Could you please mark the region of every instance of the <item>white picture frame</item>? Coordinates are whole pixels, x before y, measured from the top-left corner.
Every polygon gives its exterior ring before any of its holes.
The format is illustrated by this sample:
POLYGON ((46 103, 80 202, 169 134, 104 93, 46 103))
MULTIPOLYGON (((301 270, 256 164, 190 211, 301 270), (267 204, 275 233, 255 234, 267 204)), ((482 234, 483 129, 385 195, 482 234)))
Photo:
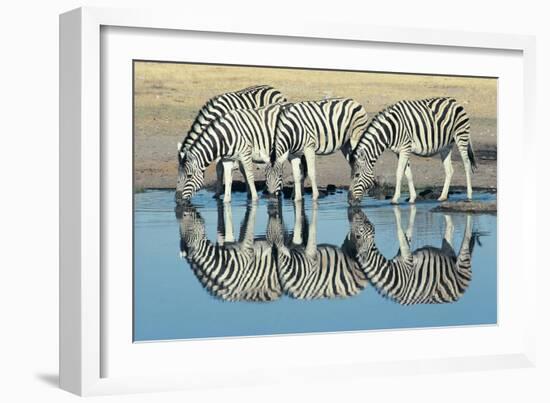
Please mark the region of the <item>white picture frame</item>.
MULTIPOLYGON (((164 343, 161 350, 144 352, 137 361, 144 367, 159 368, 156 376, 149 371, 132 373, 122 366, 116 371, 106 370, 105 361, 123 348, 111 341, 103 329, 111 323, 106 319, 111 314, 104 282, 107 245, 103 234, 106 218, 103 210, 109 202, 106 182, 116 168, 106 162, 104 147, 112 145, 100 135, 107 130, 102 93, 109 90, 102 79, 103 31, 111 27, 200 34, 239 35, 254 37, 254 41, 332 41, 331 46, 374 43, 378 46, 415 46, 442 50, 463 49, 480 54, 501 51, 514 53, 521 66, 521 85, 515 89, 522 107, 516 116, 511 117, 521 132, 522 184, 534 198, 536 175, 534 154, 535 42, 531 36, 375 27, 349 24, 306 21, 294 25, 248 19, 198 18, 165 11, 82 8, 60 15, 60 385, 64 389, 80 395, 123 393, 276 382, 292 382, 296 379, 325 379, 330 372, 332 379, 383 373, 388 374, 467 370, 486 368, 525 367, 534 365, 535 311, 535 284, 521 283, 512 296, 522 299, 515 313, 513 323, 508 327, 501 320, 495 334, 497 338, 513 331, 513 340, 487 353, 482 348, 446 353, 442 350, 433 353, 396 359, 365 360, 361 357, 349 362, 319 362, 308 351, 308 345, 339 343, 341 335, 243 338, 226 341, 214 340, 204 341, 186 348, 206 354, 224 354, 228 341, 234 350, 248 356, 252 351, 263 355, 267 338, 274 352, 278 348, 302 349, 302 367, 298 359, 258 372, 262 362, 241 363, 231 369, 220 368, 207 380, 204 376, 207 370, 188 371, 190 362, 167 362, 161 354, 170 354, 178 348, 176 343, 164 343)), ((501 136, 499 121, 499 266, 520 261, 520 276, 535 278, 537 268, 533 246, 529 244, 528 235, 536 226, 536 211, 523 202, 517 216, 506 218, 505 183, 502 178, 501 154, 506 159, 506 150, 513 150, 501 136), (501 234, 508 227, 515 229, 515 261, 502 256, 511 246, 501 234)), ((361 343, 367 336, 371 341, 407 337, 414 341, 438 335, 404 330, 391 333, 356 333, 346 336, 345 343, 361 343)), ((473 329, 463 328, 441 336, 472 340, 473 329)), ((499 306, 505 306, 511 292, 499 297, 499 306)), ((508 107, 499 102, 499 115, 508 107)), ((119 361, 129 357, 119 353, 119 361)), ((483 331, 488 338, 493 330, 483 331)), ((153 31, 141 31, 145 35, 153 31)))

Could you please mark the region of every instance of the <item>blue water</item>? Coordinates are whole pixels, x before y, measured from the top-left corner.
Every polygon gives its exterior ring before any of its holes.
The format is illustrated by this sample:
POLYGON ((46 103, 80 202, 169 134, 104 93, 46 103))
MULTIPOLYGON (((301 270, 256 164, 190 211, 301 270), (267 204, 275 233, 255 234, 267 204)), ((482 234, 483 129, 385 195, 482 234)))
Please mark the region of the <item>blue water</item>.
MULTIPOLYGON (((185 258, 180 257, 180 222, 176 216, 173 191, 148 191, 135 195, 134 252, 134 341, 144 341, 220 337, 427 327, 467 325, 496 324, 497 318, 497 276, 496 259, 497 237, 497 219, 495 215, 472 215, 471 220, 473 232, 478 235, 472 254, 472 278, 463 295, 454 303, 403 305, 383 295, 370 283, 356 295, 340 298, 304 300, 292 298, 284 294, 270 302, 238 301, 223 300, 203 286, 185 258)), ((317 203, 317 244, 330 244, 340 247, 350 231, 346 192, 332 194, 317 203)), ((387 202, 366 199, 360 207, 374 227, 376 248, 390 260, 399 252, 395 211, 387 202)), ((429 212, 438 202, 418 202, 410 245, 411 252, 426 245, 441 249, 447 222, 444 214, 429 212)), ((219 237, 217 229, 219 217, 226 213, 222 204, 216 203, 209 192, 201 191, 193 198, 193 206, 203 219, 207 238, 215 244, 219 237)), ((233 234, 237 240, 247 207, 246 193, 234 193, 231 205, 233 234)), ((453 228, 452 247, 458 253, 465 231, 467 214, 454 213, 449 215, 453 228)), ((261 199, 256 208, 254 233, 256 239, 264 239, 268 222, 268 203, 261 199)), ((290 200, 282 200, 282 218, 287 232, 291 237, 294 224, 294 203, 290 200)), ((411 208, 405 203, 399 206, 403 231, 407 230, 411 208)), ((304 204, 306 217, 311 222, 312 202, 307 195, 304 204)), ((476 194, 473 199, 494 200, 495 194, 476 194)), ((464 195, 456 194, 450 199, 463 199, 464 195)), ((226 235, 230 224, 225 220, 226 230, 222 235, 226 235)))

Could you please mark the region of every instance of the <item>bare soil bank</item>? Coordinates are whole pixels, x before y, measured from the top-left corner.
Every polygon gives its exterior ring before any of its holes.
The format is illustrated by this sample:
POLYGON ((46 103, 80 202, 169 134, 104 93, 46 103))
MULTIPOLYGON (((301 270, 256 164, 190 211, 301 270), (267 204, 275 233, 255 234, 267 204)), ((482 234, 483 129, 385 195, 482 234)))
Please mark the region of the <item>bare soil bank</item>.
MULTIPOLYGON (((278 88, 292 101, 319 99, 329 96, 344 96, 351 97, 362 103, 371 117, 387 106, 402 99, 415 99, 436 96, 453 96, 464 105, 471 118, 471 134, 478 165, 472 180, 474 188, 496 190, 497 180, 496 80, 475 78, 323 71, 152 63, 135 63, 134 156, 134 185, 135 189, 148 188, 174 188, 177 176, 176 144, 183 138, 196 114, 204 102, 216 94, 257 84, 269 84, 278 88)), ((350 169, 342 154, 328 156, 317 159, 317 181, 320 186, 348 187, 350 179, 350 169)), ((439 156, 421 158, 412 156, 411 163, 416 187, 420 190, 440 186, 444 180, 444 172, 439 156)), ((379 182, 394 187, 397 159, 393 153, 385 152, 377 163, 376 172, 379 182)), ((465 186, 465 173, 456 149, 453 155, 454 169, 453 188, 465 186)), ((212 186, 215 180, 215 169, 212 165, 207 171, 205 184, 212 186)), ((285 171, 285 184, 292 184, 291 170, 288 166, 285 171)), ((260 181, 264 179, 263 167, 258 166, 256 170, 256 180, 260 181)), ((236 170, 233 180, 242 181, 242 175, 236 170)))

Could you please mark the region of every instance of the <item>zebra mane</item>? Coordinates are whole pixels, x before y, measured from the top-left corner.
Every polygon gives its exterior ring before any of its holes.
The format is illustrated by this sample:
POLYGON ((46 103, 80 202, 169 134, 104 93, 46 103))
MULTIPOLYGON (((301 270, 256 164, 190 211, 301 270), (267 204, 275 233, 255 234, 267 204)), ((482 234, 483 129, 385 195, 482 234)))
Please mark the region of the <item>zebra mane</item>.
MULTIPOLYGON (((277 159, 277 154, 276 145, 280 136, 277 135, 278 131, 276 128, 275 133, 273 139, 273 144, 271 148, 270 155, 270 163, 273 164, 275 163, 277 159)), ((275 127, 277 128, 280 120, 283 116, 293 105, 293 103, 287 102, 286 103, 282 103, 277 118, 277 122, 275 123, 275 127)))

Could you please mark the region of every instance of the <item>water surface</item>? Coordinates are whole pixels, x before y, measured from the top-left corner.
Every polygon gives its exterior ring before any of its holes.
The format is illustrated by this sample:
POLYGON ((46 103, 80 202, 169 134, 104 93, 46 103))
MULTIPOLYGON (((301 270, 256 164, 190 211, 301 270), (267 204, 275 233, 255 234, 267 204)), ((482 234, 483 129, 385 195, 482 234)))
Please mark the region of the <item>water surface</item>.
MULTIPOLYGON (((173 191, 147 191, 135 195, 134 236, 134 341, 144 341, 220 337, 448 326, 495 324, 497 319, 496 216, 434 213, 430 212, 437 202, 419 202, 413 210, 407 203, 394 208, 385 201, 366 199, 360 209, 349 211, 345 192, 335 193, 320 200, 315 207, 308 195, 298 208, 291 200, 283 200, 280 210, 261 199, 253 210, 248 206, 245 193, 234 193, 231 205, 225 206, 213 199, 211 193, 202 190, 193 198, 193 208, 176 212, 173 191), (355 237, 350 234, 352 218, 367 220, 374 230, 374 245, 382 257, 392 260, 406 244, 412 256, 424 250, 434 254, 428 256, 430 267, 454 253, 456 261, 464 242, 472 253, 460 264, 468 266, 468 278, 455 295, 443 286, 446 301, 436 301, 428 295, 393 295, 391 290, 384 289, 375 273, 370 279, 356 262, 346 261, 351 270, 344 272, 333 271, 341 279, 323 280, 324 273, 332 273, 330 260, 319 259, 318 268, 308 269, 308 280, 303 282, 292 272, 281 266, 288 248, 302 254, 310 240, 308 251, 323 249, 332 256, 354 260, 355 237), (247 228, 251 245, 260 251, 255 258, 255 267, 239 274, 239 280, 232 283, 210 272, 194 257, 188 255, 189 245, 202 230, 216 252, 242 247, 239 238, 241 232, 245 235, 247 228), (270 267, 263 269, 261 258, 272 262, 270 267), (292 241, 303 241, 303 248, 293 246, 292 241), (279 246, 273 246, 273 241, 279 234, 279 246), (331 282, 340 286, 330 287, 331 282)), ((495 196, 490 194, 474 194, 476 200, 494 200, 495 196)), ((450 199, 463 199, 465 195, 455 194, 450 199)), ((431 273, 440 273, 436 267, 431 273)))

